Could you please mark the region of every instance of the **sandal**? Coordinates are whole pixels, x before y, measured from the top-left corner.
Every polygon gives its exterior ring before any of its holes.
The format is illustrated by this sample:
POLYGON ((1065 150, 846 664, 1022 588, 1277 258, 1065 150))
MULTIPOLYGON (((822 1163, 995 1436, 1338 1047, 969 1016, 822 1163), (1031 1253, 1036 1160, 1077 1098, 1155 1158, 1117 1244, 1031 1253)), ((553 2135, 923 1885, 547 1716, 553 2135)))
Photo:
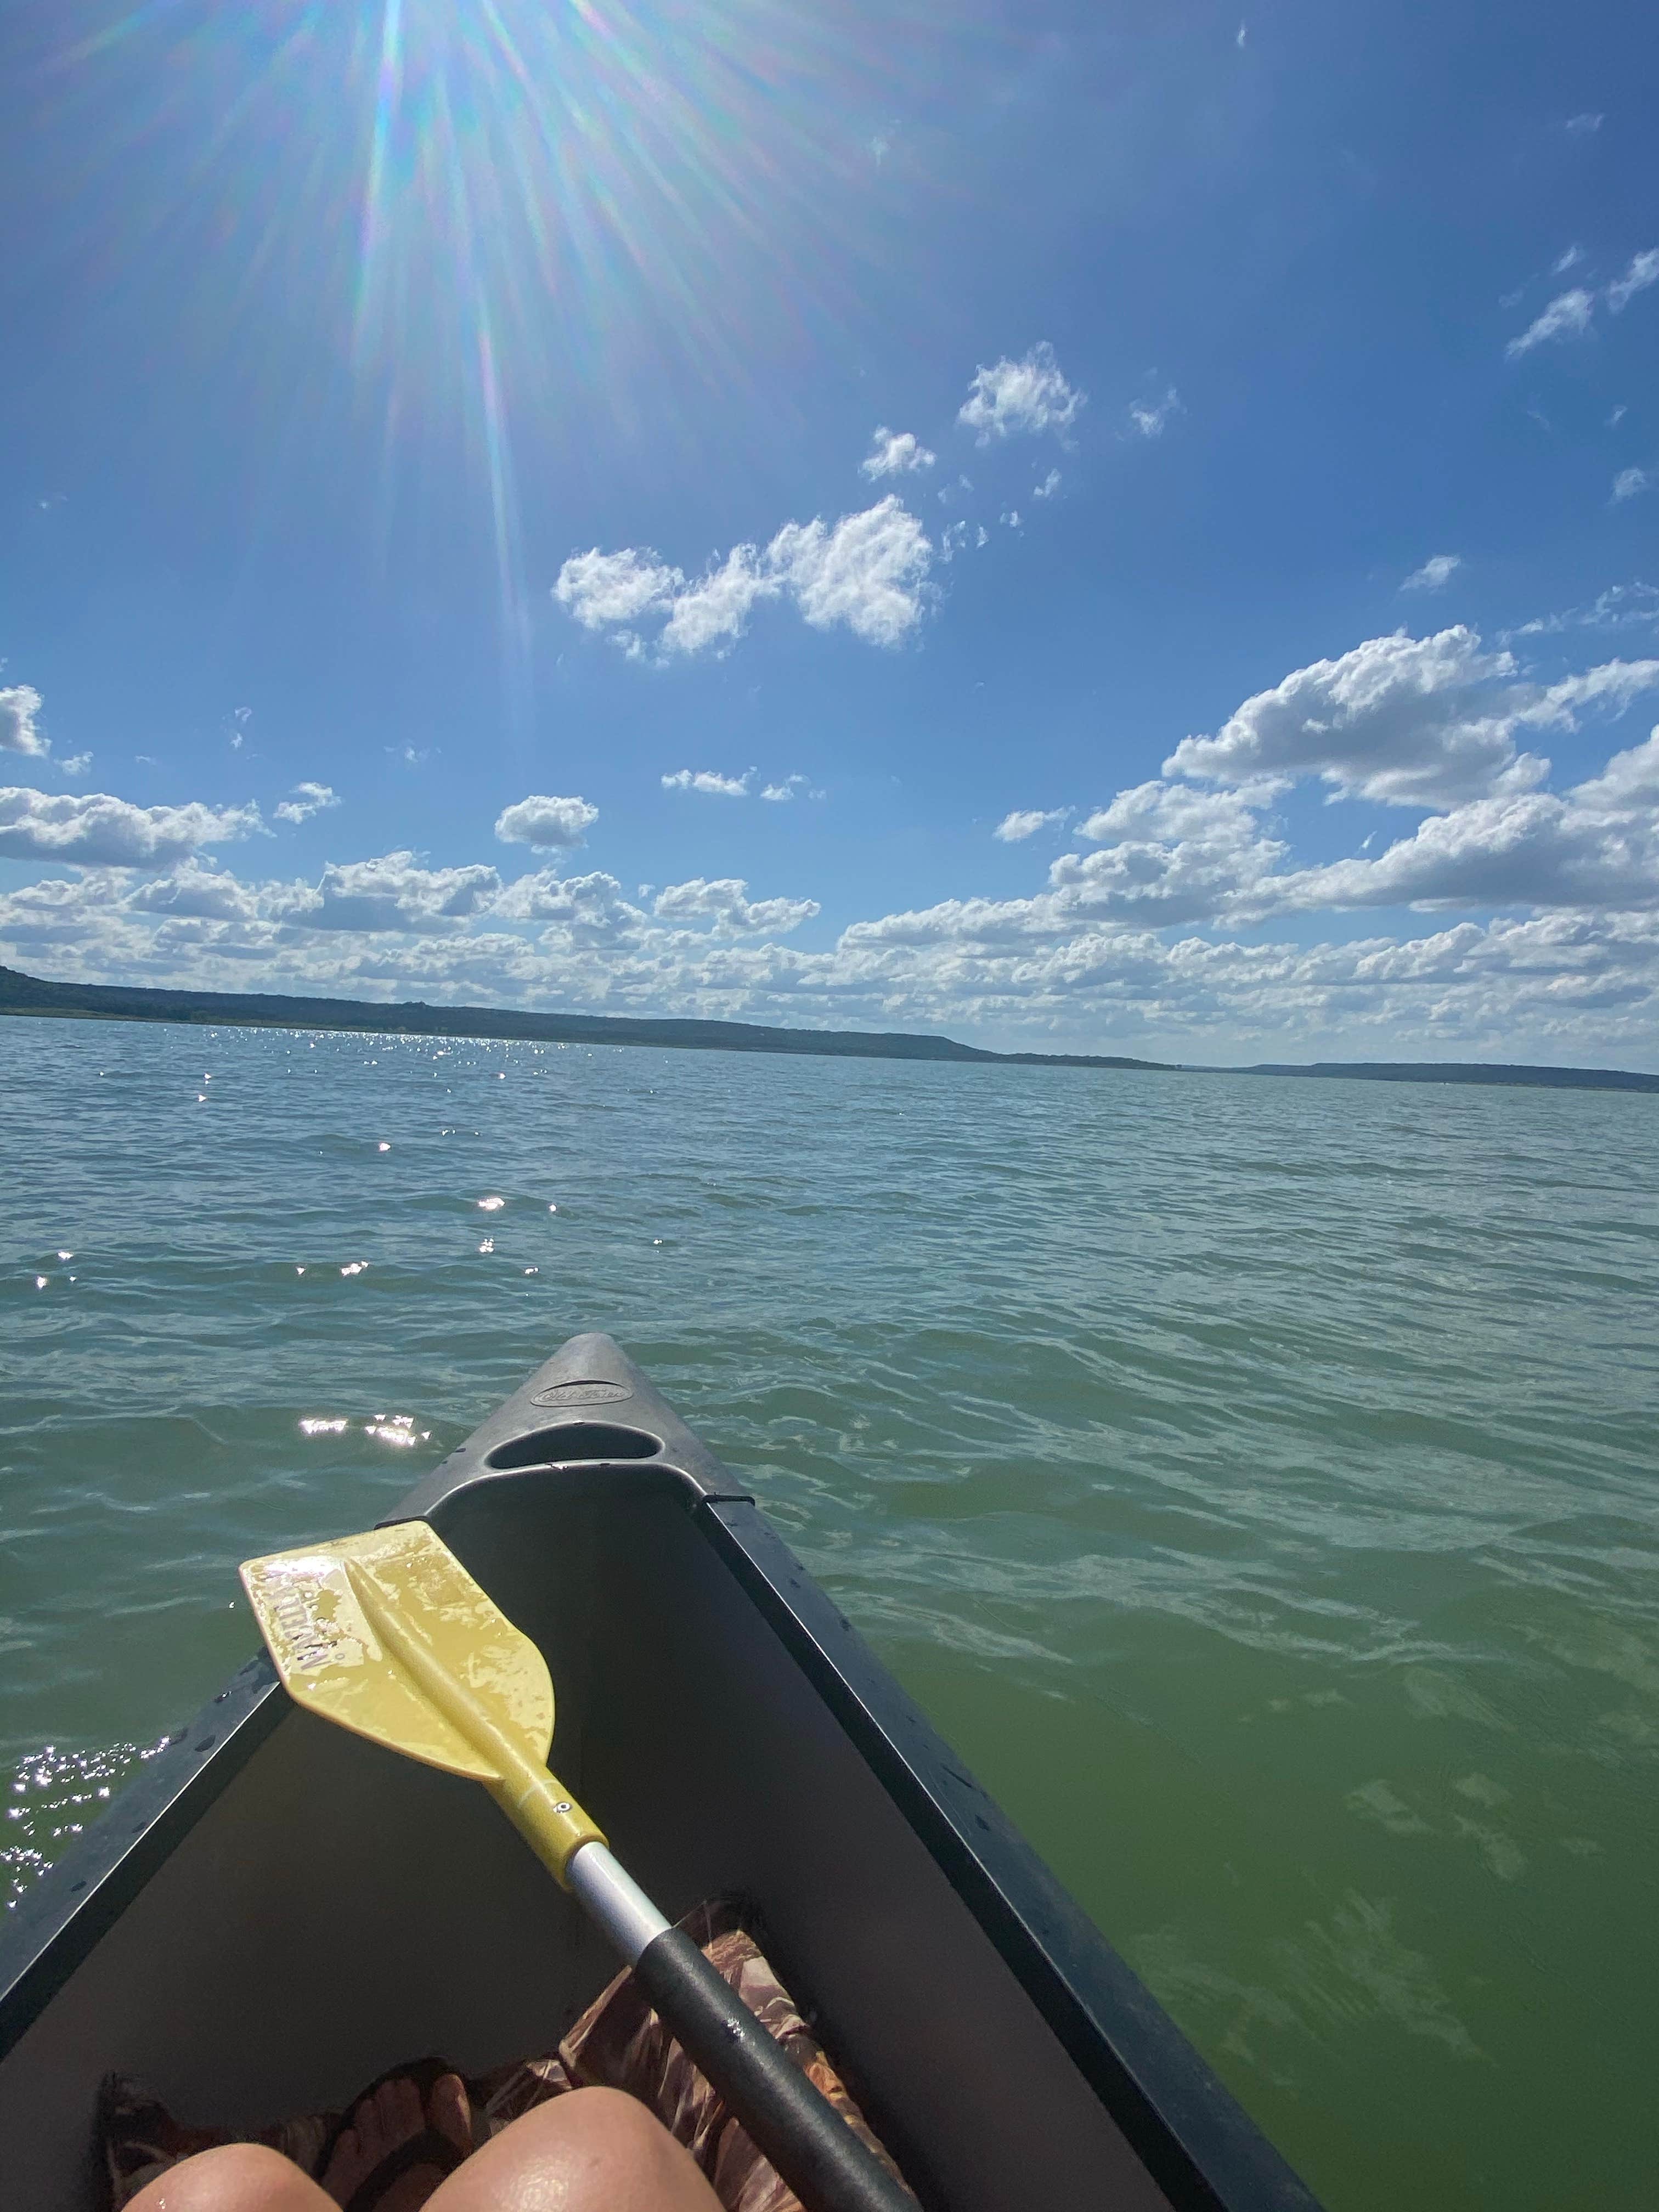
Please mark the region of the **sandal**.
MULTIPOLYGON (((343 2212, 374 2212, 384 2197, 404 2175, 420 2166, 435 2168, 445 2179, 477 2148, 476 2139, 463 2150, 428 2122, 421 2132, 391 2149, 357 2185, 343 2212)), ((423 2113, 436 2081, 458 2070, 443 2059, 431 2057, 421 2061, 391 2067, 356 2094, 335 2123, 323 2145, 313 2172, 320 2184, 344 2132, 352 2126, 357 2109, 386 2083, 404 2079, 416 2088, 423 2113)), ((468 2100, 469 2125, 472 2127, 471 2103, 468 2100)))

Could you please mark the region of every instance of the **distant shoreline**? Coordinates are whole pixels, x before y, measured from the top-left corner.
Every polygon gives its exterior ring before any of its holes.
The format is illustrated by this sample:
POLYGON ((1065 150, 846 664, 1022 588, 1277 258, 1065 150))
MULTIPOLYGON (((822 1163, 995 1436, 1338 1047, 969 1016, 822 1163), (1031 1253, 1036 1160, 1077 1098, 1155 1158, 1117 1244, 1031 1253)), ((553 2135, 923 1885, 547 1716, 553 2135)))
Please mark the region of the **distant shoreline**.
POLYGON ((982 1065, 1048 1066, 1124 1072, 1320 1078, 1659 1092, 1659 1075, 1611 1069, 1548 1067, 1491 1062, 1324 1062, 1221 1067, 1104 1055, 990 1051, 933 1035, 788 1029, 714 1020, 543 1013, 410 1002, 378 1003, 335 999, 62 983, 37 979, 0 964, 0 1016, 104 1019, 563 1043, 571 1042, 982 1065))

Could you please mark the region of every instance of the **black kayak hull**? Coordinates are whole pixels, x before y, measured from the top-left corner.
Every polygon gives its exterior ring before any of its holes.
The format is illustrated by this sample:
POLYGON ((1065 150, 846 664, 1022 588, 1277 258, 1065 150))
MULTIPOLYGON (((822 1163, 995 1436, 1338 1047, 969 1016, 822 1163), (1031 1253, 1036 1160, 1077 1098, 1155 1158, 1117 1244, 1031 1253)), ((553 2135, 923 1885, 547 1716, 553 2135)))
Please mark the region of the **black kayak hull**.
MULTIPOLYGON (((715 1895, 742 1895, 756 1911, 769 1954, 931 2212, 1011 2212, 1029 2206, 1316 2212, 1314 2199, 720 1467, 610 1339, 574 1338, 389 1517, 428 1517, 513 1620, 542 1644, 557 1686, 556 1768, 605 1826, 617 1853, 671 1917, 715 1895)), ((550 2049, 614 1970, 598 1938, 477 1788, 398 1759, 292 1708, 264 1656, 251 1662, 20 1902, 0 1936, 0 2151, 11 2200, 36 2212, 87 2212, 100 2200, 89 2154, 94 2100, 106 2071, 136 2073, 192 2124, 238 2127, 333 2104, 386 2066, 436 2050, 470 2072, 550 2049)))

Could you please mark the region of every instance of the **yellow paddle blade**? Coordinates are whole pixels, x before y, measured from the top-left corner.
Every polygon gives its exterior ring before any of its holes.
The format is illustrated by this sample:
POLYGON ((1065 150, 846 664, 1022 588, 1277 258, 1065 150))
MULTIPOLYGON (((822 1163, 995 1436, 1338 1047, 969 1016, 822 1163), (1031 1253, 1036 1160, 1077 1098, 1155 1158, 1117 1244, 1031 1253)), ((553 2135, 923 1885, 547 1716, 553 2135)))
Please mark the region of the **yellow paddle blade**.
POLYGON ((240 1577, 283 1685, 295 1701, 335 1723, 434 1767, 491 1784, 506 1784, 525 1764, 544 1770, 554 1729, 554 1695, 549 1671, 538 1647, 510 1623, 428 1525, 413 1522, 246 1562, 240 1577))

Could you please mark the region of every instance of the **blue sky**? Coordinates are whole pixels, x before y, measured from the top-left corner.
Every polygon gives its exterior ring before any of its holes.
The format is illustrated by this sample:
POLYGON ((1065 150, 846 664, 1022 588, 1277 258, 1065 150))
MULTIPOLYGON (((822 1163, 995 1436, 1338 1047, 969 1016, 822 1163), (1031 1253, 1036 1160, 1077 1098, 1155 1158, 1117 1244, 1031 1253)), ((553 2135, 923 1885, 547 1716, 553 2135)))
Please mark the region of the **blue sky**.
POLYGON ((110 6, 16 0, 4 27, 0 205, 11 314, 0 368, 0 959, 48 975, 950 1030, 987 1042, 1179 1056, 1488 1056, 1659 1064, 1659 219, 1650 158, 1659 38, 1639 9, 1150 7, 413 0, 110 6))

